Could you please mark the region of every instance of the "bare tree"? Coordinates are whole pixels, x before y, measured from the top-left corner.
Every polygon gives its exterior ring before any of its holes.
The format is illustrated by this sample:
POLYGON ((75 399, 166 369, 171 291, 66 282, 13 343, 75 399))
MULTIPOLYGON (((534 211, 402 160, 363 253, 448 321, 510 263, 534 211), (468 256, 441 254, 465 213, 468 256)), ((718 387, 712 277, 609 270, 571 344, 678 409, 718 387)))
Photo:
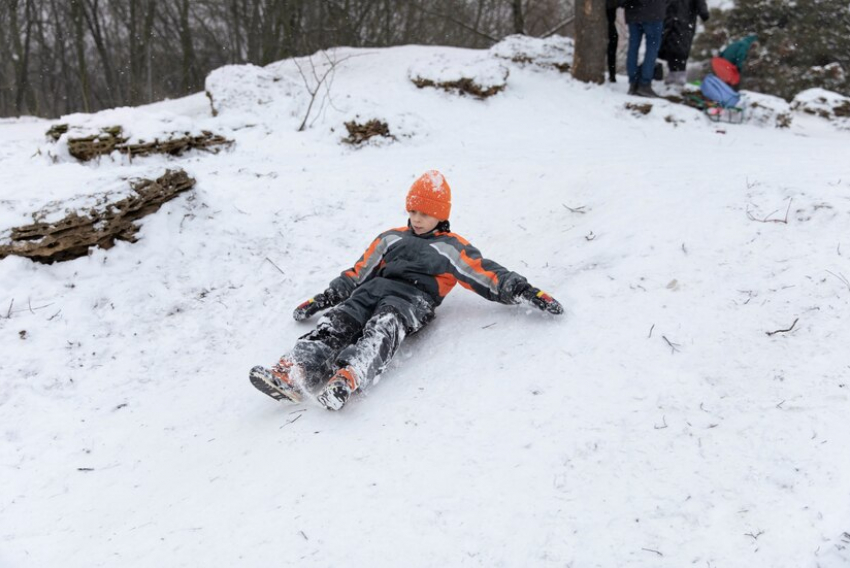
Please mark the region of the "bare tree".
POLYGON ((84 6, 81 0, 71 0, 70 4, 71 10, 71 21, 73 26, 74 42, 74 48, 77 60, 77 73, 80 83, 80 92, 82 100, 82 107, 85 112, 90 112, 91 108, 90 98, 90 88, 87 68, 85 44, 84 13, 84 6))
POLYGON ((90 112, 122 104, 136 105, 199 90, 208 71, 226 64, 252 63, 262 65, 290 57, 308 55, 337 46, 365 47, 410 44, 433 44, 485 49, 510 34, 523 33, 540 37, 567 32, 573 16, 573 0, 0 0, 0 52, 7 56, 0 58, 0 116, 25 113, 53 116, 74 111, 90 112))
POLYGON ((298 129, 299 132, 304 131, 306 127, 319 93, 322 93, 322 99, 319 105, 330 104, 331 86, 334 75, 338 66, 350 57, 337 58, 336 53, 330 54, 322 49, 320 58, 325 60, 318 64, 324 69, 319 69, 312 56, 308 56, 307 61, 309 68, 309 74, 305 66, 296 59, 292 60, 301 76, 310 99, 303 119, 298 129))

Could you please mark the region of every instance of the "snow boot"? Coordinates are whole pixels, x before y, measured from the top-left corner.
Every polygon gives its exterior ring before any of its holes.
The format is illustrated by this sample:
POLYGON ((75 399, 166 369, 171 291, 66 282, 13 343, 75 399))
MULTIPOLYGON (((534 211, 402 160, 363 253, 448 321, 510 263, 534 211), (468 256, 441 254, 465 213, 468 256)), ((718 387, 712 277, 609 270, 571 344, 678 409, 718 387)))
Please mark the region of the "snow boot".
POLYGON ((665 80, 665 85, 672 85, 685 86, 687 78, 686 71, 671 71, 665 80))
POLYGON ((296 368, 294 364, 285 359, 281 359, 278 364, 269 369, 259 366, 254 367, 250 372, 249 376, 251 384, 260 391, 276 400, 296 403, 301 401, 303 397, 300 391, 291 378, 296 368))
POLYGON ((639 84, 634 94, 640 97, 649 98, 659 98, 659 96, 652 88, 651 84, 647 83, 648 84, 639 84))
POLYGON ((317 397, 319 401, 326 409, 336 411, 342 408, 358 386, 358 382, 354 373, 351 367, 345 367, 337 370, 324 389, 317 397))

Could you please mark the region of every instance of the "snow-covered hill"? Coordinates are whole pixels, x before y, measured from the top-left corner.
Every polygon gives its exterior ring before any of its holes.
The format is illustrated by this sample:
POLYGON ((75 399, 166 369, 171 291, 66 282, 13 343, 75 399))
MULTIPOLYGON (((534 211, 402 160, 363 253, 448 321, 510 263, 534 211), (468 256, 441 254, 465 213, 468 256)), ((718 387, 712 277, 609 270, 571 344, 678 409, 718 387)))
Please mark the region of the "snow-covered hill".
POLYGON ((329 105, 319 95, 306 131, 296 132, 310 101, 293 61, 219 71, 211 79, 216 118, 204 93, 145 107, 66 117, 62 121, 93 129, 118 123, 139 140, 169 131, 213 130, 236 141, 227 153, 78 162, 43 137, 51 121, 4 119, 0 124, 0 235, 43 207, 84 206, 92 193, 121 190, 130 178, 180 166, 198 180, 195 189, 144 220, 139 241, 50 266, 11 256, 0 261, 0 559, 2 567, 181 566, 413 567, 438 566, 707 567, 836 568, 850 565, 850 364, 847 319, 850 308, 850 136, 815 117, 797 116, 791 129, 712 124, 696 111, 661 100, 645 117, 626 108, 625 81, 603 87, 580 84, 553 68, 466 49, 407 47, 382 50, 337 50, 329 105), (292 321, 291 309, 353 263, 377 233, 405 223, 403 196, 414 178, 429 168, 441 169, 454 189, 452 227, 493 258, 562 300, 569 313, 560 319, 487 302, 460 288, 447 298, 430 327, 407 341, 381 381, 336 415, 312 406, 284 407, 253 390, 246 379, 251 365, 272 363, 312 326, 292 321), (468 72, 498 83, 508 70, 504 91, 484 101, 412 85, 413 73, 448 80, 468 72), (341 143, 345 120, 385 120, 397 138, 357 149, 341 143))

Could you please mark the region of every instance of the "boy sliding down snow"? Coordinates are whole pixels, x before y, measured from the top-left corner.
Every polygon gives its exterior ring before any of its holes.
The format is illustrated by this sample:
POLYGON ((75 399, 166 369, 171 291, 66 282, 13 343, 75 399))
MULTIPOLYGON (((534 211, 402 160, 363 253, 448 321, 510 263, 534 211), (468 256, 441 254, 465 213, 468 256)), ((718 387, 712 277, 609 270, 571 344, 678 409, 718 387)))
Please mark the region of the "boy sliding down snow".
POLYGON ((300 338, 292 350, 270 369, 255 366, 250 373, 251 384, 276 400, 300 402, 305 394, 316 392, 320 403, 330 410, 340 410, 353 392, 366 386, 384 370, 406 336, 423 328, 434 316, 434 310, 457 283, 492 301, 513 305, 523 301, 552 314, 562 314, 563 308, 555 299, 529 284, 524 277, 482 257, 476 248, 449 229, 451 190, 444 177, 434 169, 415 180, 407 195, 406 203, 409 219, 407 226, 386 231, 377 237, 354 266, 332 281, 326 291, 306 301, 295 309, 293 317, 300 322, 324 309, 334 307, 318 321, 316 329, 300 338))

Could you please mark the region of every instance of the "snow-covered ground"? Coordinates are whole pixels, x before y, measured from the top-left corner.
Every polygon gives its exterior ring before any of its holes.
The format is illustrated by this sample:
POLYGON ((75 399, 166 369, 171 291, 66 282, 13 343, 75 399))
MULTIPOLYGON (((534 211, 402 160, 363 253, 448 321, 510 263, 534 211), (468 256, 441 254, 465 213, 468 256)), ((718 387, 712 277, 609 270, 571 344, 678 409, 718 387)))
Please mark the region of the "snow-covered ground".
POLYGON ((211 77, 222 112, 213 119, 204 93, 144 107, 62 119, 88 129, 120 123, 130 135, 209 129, 236 140, 227 153, 78 162, 43 136, 53 120, 0 120, 0 239, 41 207, 83 206, 90 194, 124 190, 130 177, 159 175, 167 167, 183 167, 198 180, 196 187, 142 222, 141 241, 49 266, 10 256, 0 263, 0 567, 182 566, 415 567, 437 566, 704 567, 838 568, 850 565, 850 363, 847 322, 850 311, 850 135, 815 117, 796 116, 792 128, 712 124, 696 111, 661 101, 645 117, 626 108, 625 84, 586 86, 552 69, 459 49, 406 47, 383 50, 339 50, 328 105, 318 99, 307 131, 296 133, 309 102, 292 61, 239 71, 239 86, 222 71, 211 77), (412 180, 430 167, 442 170, 454 190, 452 227, 493 258, 562 300, 569 313, 557 319, 526 308, 491 304, 459 287, 444 303, 432 325, 408 340, 381 380, 337 414, 311 406, 284 407, 252 389, 246 378, 251 365, 272 363, 312 326, 293 322, 290 311, 354 261, 377 233, 405 223, 404 195, 412 180), (505 91, 484 101, 412 85, 410 70, 442 72, 455 68, 509 69, 505 91), (346 120, 384 119, 398 139, 357 149, 340 143, 346 120), (237 104, 239 90, 258 104, 237 104))

